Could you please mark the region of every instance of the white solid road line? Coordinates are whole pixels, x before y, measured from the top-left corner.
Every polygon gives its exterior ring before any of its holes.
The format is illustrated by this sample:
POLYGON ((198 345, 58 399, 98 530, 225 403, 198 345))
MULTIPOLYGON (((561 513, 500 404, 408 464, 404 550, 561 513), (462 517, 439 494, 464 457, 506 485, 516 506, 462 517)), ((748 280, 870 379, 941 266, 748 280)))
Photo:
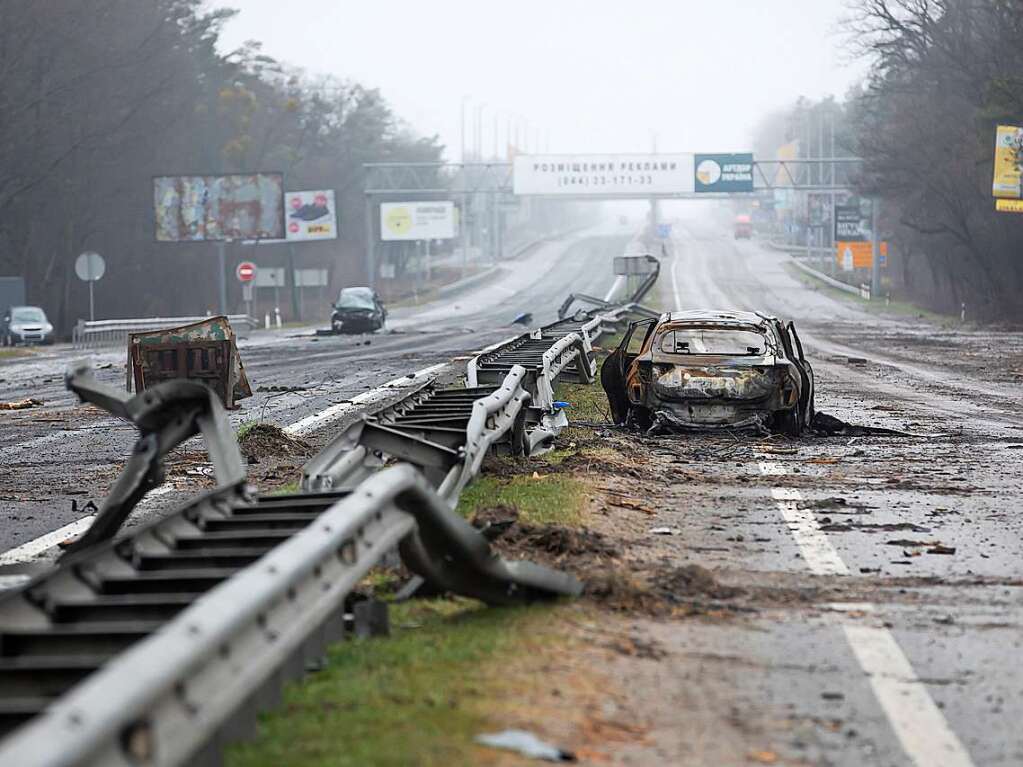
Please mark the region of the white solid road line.
MULTIPOLYGON (((972 759, 933 700, 890 631, 879 625, 864 625, 861 621, 843 618, 840 625, 858 663, 869 678, 874 693, 906 754, 916 767, 973 767, 972 759)), ((848 575, 849 570, 811 512, 797 508, 802 495, 793 488, 773 487, 772 495, 809 569, 818 575, 848 575)), ((835 611, 874 614, 877 608, 869 604, 832 604, 835 611)), ((784 476, 788 473, 782 464, 763 460, 758 466, 763 476, 784 476)))
POLYGON ((5 565, 19 564, 33 559, 68 538, 79 535, 91 525, 94 516, 90 515, 82 518, 62 527, 0 554, 0 566, 5 565))
POLYGON ((339 403, 329 407, 324 410, 301 419, 285 427, 284 431, 290 434, 300 435, 314 430, 325 424, 338 419, 354 410, 371 403, 384 399, 393 394, 395 389, 403 388, 416 383, 446 367, 450 363, 444 362, 424 368, 410 375, 406 375, 392 380, 374 389, 359 395, 346 402, 339 403))

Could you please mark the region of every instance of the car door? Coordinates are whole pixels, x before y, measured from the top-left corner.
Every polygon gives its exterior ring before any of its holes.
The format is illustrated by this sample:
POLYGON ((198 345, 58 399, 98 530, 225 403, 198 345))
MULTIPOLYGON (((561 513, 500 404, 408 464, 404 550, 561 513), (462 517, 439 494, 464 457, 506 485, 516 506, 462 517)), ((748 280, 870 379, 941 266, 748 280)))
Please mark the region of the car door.
POLYGON ((629 406, 626 384, 626 375, 631 364, 639 354, 646 339, 656 323, 658 318, 650 318, 631 323, 617 348, 605 360, 601 368, 600 379, 608 400, 614 422, 618 424, 624 424, 628 418, 629 406))
POLYGON ((801 399, 800 405, 805 417, 805 423, 809 424, 812 420, 815 413, 815 385, 813 369, 810 362, 806 359, 800 339, 792 321, 788 321, 786 328, 787 333, 794 350, 797 362, 802 372, 804 387, 804 395, 801 399))

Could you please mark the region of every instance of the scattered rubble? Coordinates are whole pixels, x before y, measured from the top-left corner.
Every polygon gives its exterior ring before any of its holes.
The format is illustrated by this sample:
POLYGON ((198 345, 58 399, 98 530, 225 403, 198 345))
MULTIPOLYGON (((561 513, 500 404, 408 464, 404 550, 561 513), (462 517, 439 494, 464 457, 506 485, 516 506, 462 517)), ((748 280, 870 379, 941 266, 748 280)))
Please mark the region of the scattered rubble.
POLYGON ((280 427, 272 424, 260 423, 247 428, 239 439, 239 446, 243 455, 251 462, 274 456, 284 457, 311 454, 312 448, 307 442, 290 435, 280 427))

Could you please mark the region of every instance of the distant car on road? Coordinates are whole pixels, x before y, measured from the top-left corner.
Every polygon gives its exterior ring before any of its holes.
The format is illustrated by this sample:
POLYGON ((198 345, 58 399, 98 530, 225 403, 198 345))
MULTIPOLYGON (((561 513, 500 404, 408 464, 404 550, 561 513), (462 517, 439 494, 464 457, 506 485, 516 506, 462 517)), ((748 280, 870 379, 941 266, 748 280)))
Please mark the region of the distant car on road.
POLYGON ((617 349, 602 364, 601 379, 615 423, 683 430, 749 429, 774 431, 796 436, 812 422, 815 413, 813 368, 803 354, 802 345, 794 325, 759 313, 728 311, 680 311, 632 323, 617 349))
POLYGON ((3 346, 13 346, 19 344, 52 344, 54 340, 54 328, 48 320, 44 311, 40 307, 32 306, 11 306, 6 309, 0 319, 0 340, 3 346))
POLYGON ((748 239, 752 238, 752 223, 750 215, 739 215, 735 217, 734 226, 734 239, 748 239))
POLYGON ((384 328, 386 321, 387 312, 377 293, 369 287, 349 287, 341 290, 334 305, 331 320, 331 328, 336 333, 358 333, 371 332, 384 328))

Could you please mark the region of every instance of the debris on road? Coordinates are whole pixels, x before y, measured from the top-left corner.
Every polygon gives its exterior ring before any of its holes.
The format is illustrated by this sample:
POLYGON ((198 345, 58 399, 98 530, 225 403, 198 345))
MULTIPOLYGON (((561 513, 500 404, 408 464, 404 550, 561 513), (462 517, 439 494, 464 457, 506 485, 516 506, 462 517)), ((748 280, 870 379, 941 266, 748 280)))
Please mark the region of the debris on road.
POLYGON ((956 552, 956 548, 940 544, 937 544, 926 550, 926 554, 949 555, 954 555, 956 552))
POLYGON ((656 535, 674 535, 678 532, 676 529, 669 527, 655 527, 648 530, 649 534, 656 535))
POLYGON ((572 752, 563 750, 540 739, 532 733, 524 730, 511 729, 497 733, 476 735, 476 742, 489 747, 517 752, 525 757, 553 762, 574 762, 578 760, 572 752))
POLYGON ((817 412, 810 423, 809 428, 811 432, 819 436, 897 436, 910 437, 917 436, 907 432, 886 428, 854 425, 843 421, 826 413, 817 412))
POLYGON ((128 377, 129 391, 133 383, 135 392, 141 392, 165 381, 182 378, 201 382, 213 390, 228 409, 235 409, 237 400, 252 396, 252 391, 239 355, 234 333, 227 316, 212 316, 200 322, 159 330, 130 333, 128 337, 128 355, 130 364, 128 377))
POLYGON ((264 423, 258 423, 244 429, 239 439, 239 446, 243 455, 251 461, 256 461, 269 457, 279 456, 308 455, 311 451, 310 445, 306 442, 290 435, 277 425, 264 423))
POLYGON ((21 410, 44 406, 44 401, 34 398, 26 398, 26 399, 10 402, 0 402, 0 410, 21 410))

